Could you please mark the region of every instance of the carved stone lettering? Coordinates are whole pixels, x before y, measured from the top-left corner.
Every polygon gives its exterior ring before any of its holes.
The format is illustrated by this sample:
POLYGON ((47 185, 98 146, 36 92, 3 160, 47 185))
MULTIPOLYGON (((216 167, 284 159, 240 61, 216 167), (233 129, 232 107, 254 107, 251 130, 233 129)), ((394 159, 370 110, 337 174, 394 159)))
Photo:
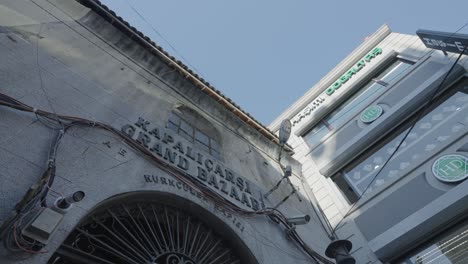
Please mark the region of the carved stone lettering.
POLYGON ((221 185, 221 191, 225 193, 225 194, 229 194, 227 187, 227 183, 223 180, 220 180, 219 182, 221 185))
POLYGON ((132 125, 126 124, 128 125, 124 125, 121 129, 121 131, 127 135, 128 136, 133 138, 134 135, 136 130, 132 125))
POLYGON ((207 173, 203 168, 199 167, 198 168, 198 174, 197 176, 200 180, 205 181, 207 180, 207 173))
POLYGON ((189 163, 187 159, 181 156, 179 156, 179 161, 177 165, 180 168, 186 171, 189 169, 189 163))
POLYGON ((212 175, 211 173, 210 178, 208 181, 208 184, 213 186, 217 189, 219 189, 219 185, 217 181, 216 177, 213 173, 212 175))
POLYGON ((158 128, 155 128, 153 129, 148 133, 158 139, 160 139, 160 133, 158 128))
POLYGON ((240 201, 240 199, 239 195, 235 186, 231 186, 231 188, 230 197, 234 198, 239 201, 240 201))
POLYGON ((149 144, 151 140, 151 138, 143 132, 140 132, 137 139, 136 140, 137 142, 146 147, 148 147, 149 144))
MULTIPOLYGON (((194 149, 191 145, 181 138, 172 136, 172 131, 150 126, 150 123, 141 117, 134 125, 126 125, 122 127, 122 131, 126 134, 153 153, 154 157, 158 158, 160 161, 165 162, 181 172, 180 176, 189 176, 198 181, 198 184, 202 184, 240 206, 247 208, 255 208, 260 209, 260 206, 264 207, 262 195, 258 187, 247 179, 241 176, 236 174, 231 170, 225 167, 220 161, 208 154, 204 154, 194 149)), ((154 183, 166 185, 192 193, 194 195, 200 195, 190 185, 162 177, 152 176, 145 174, 143 179, 147 183, 154 183)), ((121 155, 125 155, 126 150, 122 149, 121 155)))
POLYGON ((224 175, 224 171, 220 164, 217 164, 215 169, 214 173, 219 175, 219 176, 223 178, 225 177, 224 175))
POLYGON ((150 148, 150 151, 155 153, 159 156, 163 156, 162 155, 161 145, 159 143, 155 143, 153 146, 153 147, 150 148))
POLYGON ((248 198, 246 194, 247 193, 242 193, 242 197, 241 202, 246 205, 250 208, 252 208, 252 207, 248 198))
POLYGON ((213 169, 213 161, 210 159, 206 159, 205 162, 205 166, 208 172, 211 172, 213 169))
POLYGON ((173 147, 174 149, 179 151, 179 153, 184 154, 184 149, 182 144, 180 141, 176 143, 173 147))
POLYGON ((135 125, 141 128, 145 131, 149 130, 147 129, 149 128, 147 128, 150 123, 151 122, 147 121, 144 119, 140 117, 139 116, 137 123, 136 121, 135 125))
POLYGON ((167 160, 173 164, 175 163, 175 160, 177 156, 177 153, 172 151, 168 148, 165 149, 164 159, 167 160))

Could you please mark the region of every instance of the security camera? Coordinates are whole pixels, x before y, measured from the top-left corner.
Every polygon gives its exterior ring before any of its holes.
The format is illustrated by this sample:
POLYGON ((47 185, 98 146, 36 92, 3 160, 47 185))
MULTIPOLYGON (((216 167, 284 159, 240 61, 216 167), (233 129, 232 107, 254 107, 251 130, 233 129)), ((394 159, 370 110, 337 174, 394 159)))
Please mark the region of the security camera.
POLYGON ((65 197, 62 197, 58 198, 54 205, 54 209, 60 212, 62 211, 64 212, 69 210, 72 206, 72 204, 79 202, 84 199, 85 195, 86 194, 82 191, 77 191, 72 194, 65 197))
POLYGON ((83 191, 78 191, 66 197, 60 198, 57 202, 57 207, 59 207, 61 209, 66 209, 70 207, 73 203, 75 203, 79 202, 84 198, 85 194, 83 191))
POLYGON ((310 220, 311 219, 309 215, 303 215, 301 216, 297 216, 289 218, 287 218, 287 222, 291 225, 302 225, 307 224, 310 220))

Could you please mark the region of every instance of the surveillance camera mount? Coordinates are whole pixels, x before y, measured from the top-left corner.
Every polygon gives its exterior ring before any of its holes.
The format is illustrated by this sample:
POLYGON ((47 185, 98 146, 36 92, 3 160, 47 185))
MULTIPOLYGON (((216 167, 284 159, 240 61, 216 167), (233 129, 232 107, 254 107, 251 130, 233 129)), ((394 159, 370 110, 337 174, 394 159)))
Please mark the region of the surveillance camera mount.
POLYGON ((298 216, 292 217, 287 219, 287 222, 289 226, 290 227, 285 230, 287 238, 291 238, 293 233, 295 230, 297 225, 302 225, 307 224, 310 220, 311 219, 309 215, 301 215, 303 216, 298 216))
POLYGON ((54 208, 57 211, 63 211, 63 212, 67 211, 71 208, 73 204, 79 202, 84 199, 85 195, 86 194, 82 191, 77 191, 72 194, 65 197, 59 197, 55 203, 54 208))
POLYGON ((306 214, 307 215, 301 215, 288 218, 287 219, 288 224, 293 225, 302 225, 306 224, 310 221, 311 217, 310 216, 306 214))

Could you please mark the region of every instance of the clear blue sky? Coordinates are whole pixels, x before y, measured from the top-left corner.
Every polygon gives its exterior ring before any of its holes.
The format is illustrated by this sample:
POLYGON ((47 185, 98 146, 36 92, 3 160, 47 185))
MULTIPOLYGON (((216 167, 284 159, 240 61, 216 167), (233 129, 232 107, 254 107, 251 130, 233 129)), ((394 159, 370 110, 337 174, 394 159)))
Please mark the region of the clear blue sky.
MULTIPOLYGON (((347 1, 329 0, 325 1, 303 0, 239 0, 233 1, 219 0, 100 0, 138 29, 147 35, 166 50, 203 76, 209 82, 261 122, 267 125, 318 81, 324 75, 361 43, 365 37, 371 34, 386 22, 394 32, 414 34, 417 29, 427 29, 453 32, 468 22, 468 0, 439 1, 427 0, 398 0, 376 1, 361 0, 347 1), (151 25, 147 24, 135 11, 141 14, 151 25), (151 27, 155 28, 164 38, 158 35, 151 27)), ((468 34, 468 25, 460 33, 468 34)))

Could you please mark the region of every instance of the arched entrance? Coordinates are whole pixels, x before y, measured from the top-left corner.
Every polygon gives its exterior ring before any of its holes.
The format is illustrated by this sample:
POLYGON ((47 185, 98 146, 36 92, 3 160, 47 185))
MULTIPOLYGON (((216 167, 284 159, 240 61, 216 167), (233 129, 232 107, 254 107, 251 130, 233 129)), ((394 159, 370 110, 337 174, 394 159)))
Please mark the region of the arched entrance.
POLYGON ((236 234, 223 222, 215 216, 200 206, 184 198, 171 194, 156 192, 147 192, 120 195, 107 200, 90 213, 79 223, 49 260, 49 264, 105 263, 192 264, 212 264, 257 263, 249 250, 236 234))

